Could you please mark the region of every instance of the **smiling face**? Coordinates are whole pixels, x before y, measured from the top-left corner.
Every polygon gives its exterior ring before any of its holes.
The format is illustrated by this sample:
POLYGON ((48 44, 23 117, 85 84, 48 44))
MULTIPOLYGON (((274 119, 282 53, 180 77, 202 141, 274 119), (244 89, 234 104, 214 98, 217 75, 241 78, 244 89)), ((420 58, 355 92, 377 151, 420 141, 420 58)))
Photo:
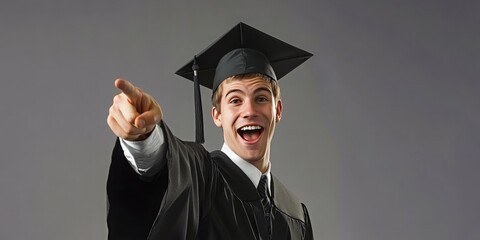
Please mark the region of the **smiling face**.
POLYGON ((275 125, 281 119, 282 105, 280 99, 275 98, 273 93, 272 84, 263 77, 256 75, 251 76, 247 75, 245 78, 237 79, 228 79, 222 82, 220 86, 217 90, 221 101, 212 108, 212 117, 216 125, 223 129, 224 140, 231 150, 245 160, 256 166, 260 171, 265 172, 269 164, 270 144, 274 133, 275 125))

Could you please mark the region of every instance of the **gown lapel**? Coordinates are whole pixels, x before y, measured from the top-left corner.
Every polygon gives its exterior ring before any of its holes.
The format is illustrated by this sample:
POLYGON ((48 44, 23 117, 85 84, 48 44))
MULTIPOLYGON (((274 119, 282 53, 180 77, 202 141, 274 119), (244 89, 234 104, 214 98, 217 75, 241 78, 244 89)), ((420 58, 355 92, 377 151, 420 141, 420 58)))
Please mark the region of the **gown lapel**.
POLYGON ((241 201, 253 205, 255 223, 251 223, 258 227, 258 231, 260 235, 262 240, 267 240, 269 236, 265 220, 265 215, 263 210, 263 206, 261 202, 261 198, 257 190, 254 185, 248 177, 234 162, 230 160, 226 154, 220 151, 215 151, 211 153, 212 158, 218 167, 227 185, 231 190, 241 201))

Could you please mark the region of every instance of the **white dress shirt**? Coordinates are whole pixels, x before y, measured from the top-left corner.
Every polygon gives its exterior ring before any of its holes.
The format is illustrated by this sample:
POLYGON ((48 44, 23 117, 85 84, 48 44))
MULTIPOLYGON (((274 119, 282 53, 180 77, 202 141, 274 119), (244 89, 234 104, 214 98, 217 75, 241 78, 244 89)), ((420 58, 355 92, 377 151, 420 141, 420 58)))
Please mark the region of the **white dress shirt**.
MULTIPOLYGON (((253 165, 239 157, 239 156, 230 149, 226 143, 224 143, 221 150, 223 152, 245 173, 252 182, 254 184, 255 188, 257 188, 261 177, 262 176, 262 172, 257 168, 253 165)), ((264 173, 267 177, 267 181, 269 193, 270 193, 270 187, 271 179, 270 168, 271 164, 269 164, 267 171, 264 173)))

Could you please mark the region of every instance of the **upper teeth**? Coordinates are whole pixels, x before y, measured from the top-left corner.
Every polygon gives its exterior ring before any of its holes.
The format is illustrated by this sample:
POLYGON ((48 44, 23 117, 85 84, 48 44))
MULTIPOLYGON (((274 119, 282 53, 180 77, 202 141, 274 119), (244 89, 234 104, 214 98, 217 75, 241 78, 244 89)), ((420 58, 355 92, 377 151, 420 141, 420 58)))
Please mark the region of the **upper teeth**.
POLYGON ((246 127, 242 127, 240 130, 244 131, 253 130, 259 130, 262 128, 259 126, 244 126, 246 127))

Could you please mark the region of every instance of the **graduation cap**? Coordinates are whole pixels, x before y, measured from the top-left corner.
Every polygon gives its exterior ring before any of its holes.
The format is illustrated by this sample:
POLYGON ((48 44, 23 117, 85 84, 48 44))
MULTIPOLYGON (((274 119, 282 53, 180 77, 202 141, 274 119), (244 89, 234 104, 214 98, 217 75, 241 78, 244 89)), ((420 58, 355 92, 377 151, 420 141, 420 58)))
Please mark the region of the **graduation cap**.
POLYGON ((212 94, 224 80, 235 75, 254 73, 258 73, 266 75, 275 80, 278 80, 287 74, 312 56, 312 54, 286 43, 241 22, 227 32, 176 72, 177 74, 190 80, 194 81, 194 91, 196 118, 196 143, 204 143, 202 105, 201 107, 200 85, 212 89, 212 94))

